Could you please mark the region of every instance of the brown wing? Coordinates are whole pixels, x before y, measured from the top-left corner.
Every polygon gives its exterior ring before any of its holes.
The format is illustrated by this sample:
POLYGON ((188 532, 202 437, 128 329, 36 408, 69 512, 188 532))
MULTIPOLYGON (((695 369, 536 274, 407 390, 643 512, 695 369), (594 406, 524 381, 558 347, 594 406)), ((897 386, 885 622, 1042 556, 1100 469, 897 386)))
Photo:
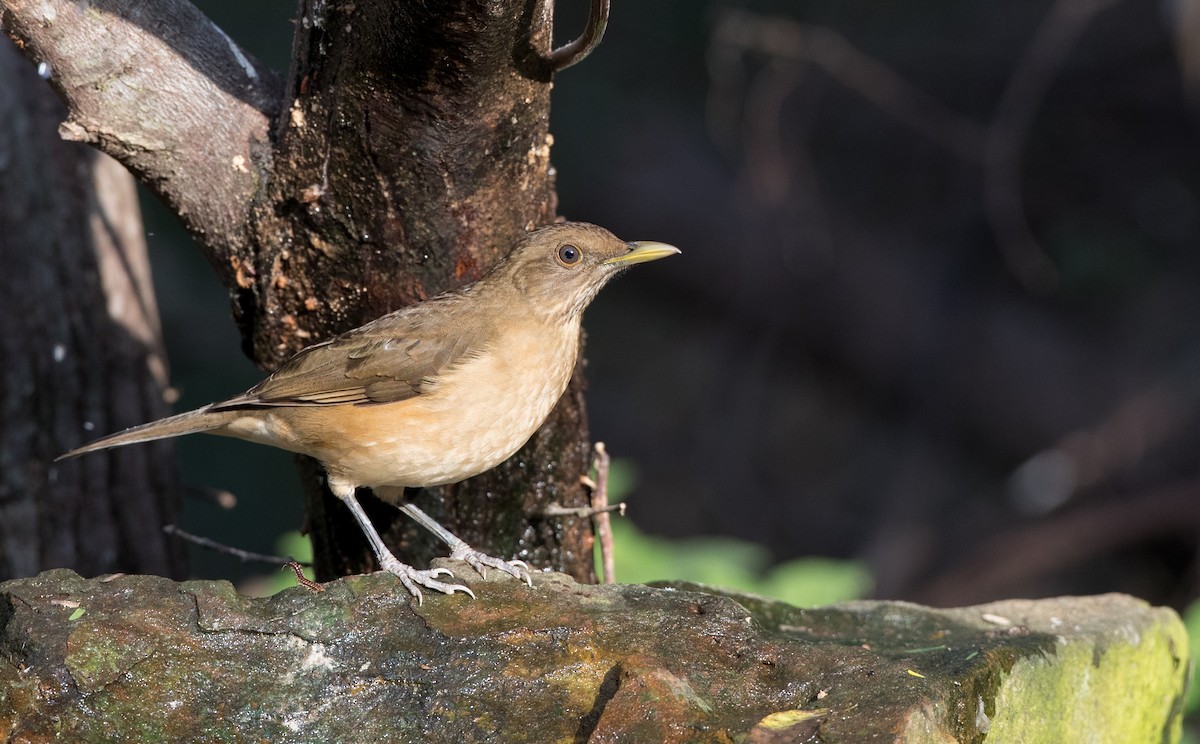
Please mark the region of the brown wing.
POLYGON ((298 406, 383 403, 399 401, 419 395, 432 379, 482 350, 487 334, 478 323, 463 323, 456 295, 448 295, 390 314, 346 334, 300 351, 271 376, 241 395, 218 404, 217 409, 262 406, 298 406))

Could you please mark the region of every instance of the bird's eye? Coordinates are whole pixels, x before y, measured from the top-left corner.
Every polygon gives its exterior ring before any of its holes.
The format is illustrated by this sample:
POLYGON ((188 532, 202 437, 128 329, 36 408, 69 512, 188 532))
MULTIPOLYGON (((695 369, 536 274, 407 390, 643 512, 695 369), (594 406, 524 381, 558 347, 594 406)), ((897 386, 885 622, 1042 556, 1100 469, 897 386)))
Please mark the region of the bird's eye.
POLYGON ((558 248, 557 256, 560 262, 566 266, 571 266, 579 262, 582 256, 582 251, 577 247, 571 244, 564 244, 558 248))

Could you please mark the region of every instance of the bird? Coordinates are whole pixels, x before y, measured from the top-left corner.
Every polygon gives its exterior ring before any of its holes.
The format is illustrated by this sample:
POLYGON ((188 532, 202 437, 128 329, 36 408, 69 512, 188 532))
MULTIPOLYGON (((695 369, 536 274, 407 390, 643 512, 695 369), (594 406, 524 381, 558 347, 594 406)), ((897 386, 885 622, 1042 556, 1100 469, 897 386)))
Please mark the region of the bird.
POLYGON ((518 560, 506 561, 477 551, 404 498, 404 489, 452 484, 487 471, 509 458, 532 437, 565 391, 577 361, 583 312, 605 284, 631 266, 681 253, 675 246, 653 241, 624 242, 602 227, 580 222, 561 222, 529 231, 502 260, 480 279, 385 315, 331 339, 304 348, 258 384, 239 395, 103 437, 61 455, 58 460, 120 446, 196 433, 234 437, 314 457, 324 466, 328 488, 349 508, 383 570, 395 575, 419 604, 423 589, 476 596, 466 585, 439 580, 454 577, 446 568, 417 569, 398 560, 386 546, 356 498, 356 488, 367 487, 433 533, 450 548, 450 558, 466 561, 480 574, 493 567, 533 585, 528 565, 518 560))

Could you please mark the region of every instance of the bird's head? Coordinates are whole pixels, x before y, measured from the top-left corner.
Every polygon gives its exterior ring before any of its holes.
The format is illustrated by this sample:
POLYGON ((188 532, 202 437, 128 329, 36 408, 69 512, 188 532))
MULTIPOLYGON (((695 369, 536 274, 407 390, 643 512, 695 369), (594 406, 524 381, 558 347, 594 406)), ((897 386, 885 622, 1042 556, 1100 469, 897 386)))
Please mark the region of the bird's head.
POLYGON ((663 243, 653 242, 624 242, 603 228, 591 224, 567 222, 543 227, 528 233, 496 270, 508 276, 517 287, 536 307, 568 316, 578 316, 609 280, 630 266, 680 253, 679 249, 663 243))

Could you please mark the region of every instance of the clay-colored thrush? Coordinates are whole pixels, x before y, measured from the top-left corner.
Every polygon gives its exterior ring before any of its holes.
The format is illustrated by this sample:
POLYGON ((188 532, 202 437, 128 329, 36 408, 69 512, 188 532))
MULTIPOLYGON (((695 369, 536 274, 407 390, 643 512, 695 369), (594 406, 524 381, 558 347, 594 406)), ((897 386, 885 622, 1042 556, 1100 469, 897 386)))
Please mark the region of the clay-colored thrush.
POLYGON ((521 561, 504 561, 476 551, 403 498, 403 489, 455 483, 488 470, 513 455, 537 430, 565 390, 576 363, 582 312, 602 287, 625 267, 679 253, 678 248, 655 242, 625 243, 600 227, 581 223, 565 223, 534 230, 482 279, 392 313, 339 336, 300 351, 271 376, 239 396, 108 436, 66 453, 63 458, 117 446, 199 432, 236 437, 312 456, 325 465, 330 490, 349 507, 383 568, 395 575, 420 601, 420 586, 448 593, 471 590, 462 585, 439 581, 446 569, 417 570, 392 556, 355 497, 355 487, 365 486, 421 523, 451 547, 451 557, 466 561, 481 573, 490 566, 530 582, 528 567, 521 561))

